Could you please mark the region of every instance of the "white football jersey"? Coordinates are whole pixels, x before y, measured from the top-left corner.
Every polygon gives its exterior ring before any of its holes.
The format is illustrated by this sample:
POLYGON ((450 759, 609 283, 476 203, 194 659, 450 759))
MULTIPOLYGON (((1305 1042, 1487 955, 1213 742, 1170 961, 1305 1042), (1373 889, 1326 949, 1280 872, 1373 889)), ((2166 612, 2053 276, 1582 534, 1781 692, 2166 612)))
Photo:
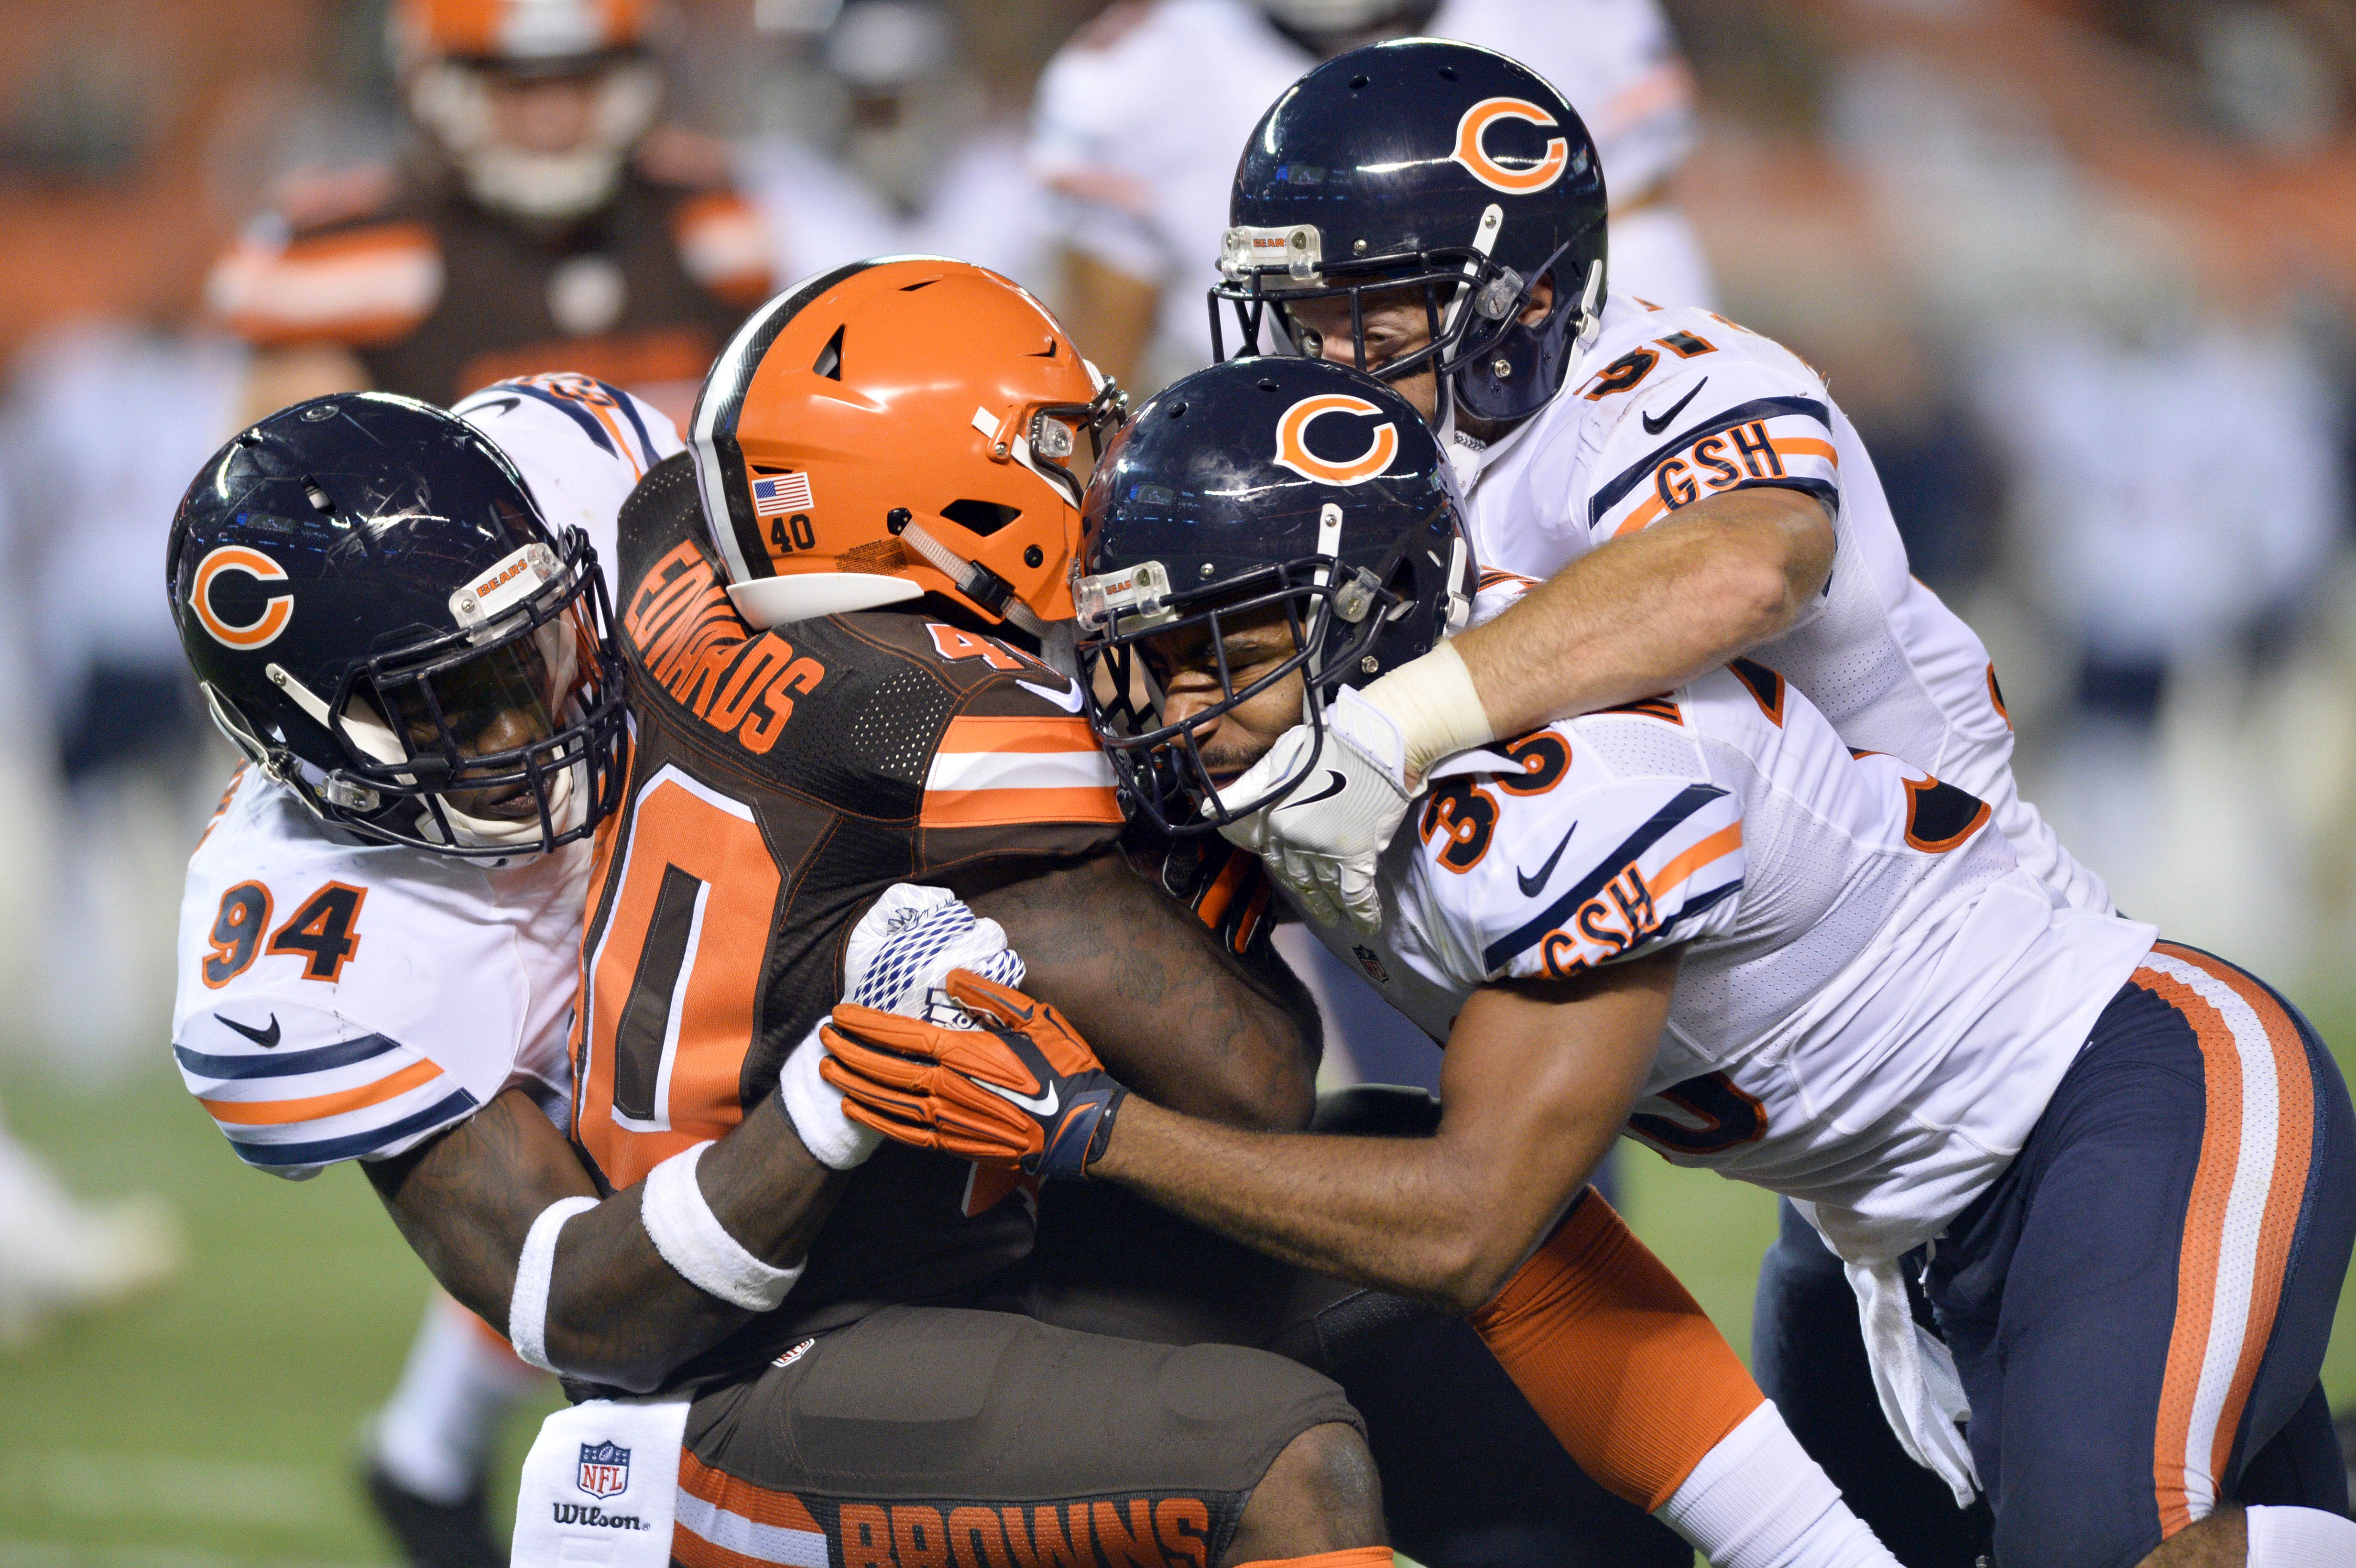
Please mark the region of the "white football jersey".
POLYGON ((465 1118, 510 1084, 521 1084, 554 1114, 570 1092, 566 1046, 577 982, 578 943, 591 846, 584 842, 503 862, 475 862, 398 846, 368 844, 317 821, 288 787, 241 768, 191 861, 181 909, 173 1049, 184 1080, 247 1164, 298 1179, 344 1159, 389 1157, 465 1118))
POLYGON ((1864 444, 1814 370, 1783 347, 1699 308, 1659 309, 1615 293, 1608 302, 1600 333, 1552 403, 1490 449, 1460 441, 1453 455, 1467 490, 1475 557, 1484 565, 1542 580, 1608 539, 1636 531, 1703 496, 1762 484, 1799 487, 1823 501, 1833 514, 1837 549, 1825 593, 1794 627, 1751 656, 1797 684, 1850 746, 1894 754, 1986 800, 2023 864, 2077 907, 2107 912, 2111 899, 2099 877, 2072 858, 2033 806, 2020 798, 2009 767, 2014 738, 1990 658, 1974 631, 1909 572, 1903 544, 1864 444))
POLYGON ((2157 937, 2156 928, 2070 907, 2019 865, 1983 801, 1886 754, 1852 752, 1806 698, 1765 666, 1744 660, 1666 694, 1448 759, 1384 857, 1380 875, 1388 919, 1376 938, 1312 923, 1324 943, 1441 1041, 1467 997, 1492 980, 1565 976, 1630 955, 1685 944, 1669 1019, 1628 1131, 1676 1163, 1709 1168, 1817 1204, 1817 1221, 1842 1253, 1861 1262, 1906 1252, 1965 1205, 2015 1155, 2100 1012, 2157 937))
MULTIPOLYGON (((1205 292, 1214 283, 1237 163, 1260 116, 1317 59, 1274 27, 1251 0, 1136 0, 1112 8, 1066 45, 1044 73, 1035 100, 1032 167, 1057 196, 1055 224, 1064 244, 1162 290, 1160 342, 1171 356, 1201 365, 1211 356, 1205 292)), ((1572 102, 1596 140, 1609 190, 1620 205, 1650 192, 1681 162, 1696 137, 1690 79, 1656 0, 1443 0, 1428 31, 1505 52, 1544 77, 1572 102)), ((1658 299, 1707 303, 1708 267, 1681 215, 1657 206, 1646 209, 1623 258, 1615 227, 1611 262, 1613 285, 1658 299)))
POLYGON ((610 600, 616 593, 616 519, 622 503, 649 468, 684 449, 674 421, 643 399, 583 374, 542 373, 496 382, 465 397, 452 410, 501 448, 522 472, 547 524, 556 532, 574 526, 585 530, 603 571, 610 600))
MULTIPOLYGON (((344 1159, 389 1157, 468 1115, 509 1085, 524 1086, 562 1125, 571 1080, 566 1048, 578 983, 578 950, 592 845, 578 841, 552 853, 481 862, 366 841, 318 821, 288 787, 241 769, 191 860, 181 910, 173 1050, 185 1081, 247 1163, 297 1179, 344 1159)), ((648 467, 683 448, 673 422, 645 401, 582 375, 549 374, 502 381, 464 399, 455 409, 514 460, 549 524, 587 530, 611 587, 618 509, 648 467)))

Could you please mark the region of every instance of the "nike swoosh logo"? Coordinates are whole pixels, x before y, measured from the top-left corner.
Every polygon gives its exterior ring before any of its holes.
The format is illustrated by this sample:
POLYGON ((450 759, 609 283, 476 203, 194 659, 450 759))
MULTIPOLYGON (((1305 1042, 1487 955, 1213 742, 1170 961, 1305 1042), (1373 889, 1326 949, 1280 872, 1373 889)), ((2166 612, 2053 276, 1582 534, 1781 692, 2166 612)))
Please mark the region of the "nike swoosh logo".
POLYGON ((1058 693, 1027 680, 1018 680, 1018 685, 1053 705, 1071 713, 1079 713, 1081 705, 1081 691, 1076 682, 1068 683, 1066 691, 1058 693))
POLYGON ((1657 419, 1648 414, 1641 416, 1641 421, 1647 434, 1655 435, 1662 433, 1707 383, 1708 378, 1705 377, 1702 382, 1698 383, 1657 419))
POLYGON ((1316 794, 1285 801, 1279 809, 1308 805, 1336 795, 1346 786, 1346 779, 1339 771, 1328 769, 1329 784, 1316 794))
POLYGON ((243 1025, 217 1013, 213 1015, 219 1022, 265 1050, 273 1049, 281 1042, 281 1027, 273 1012, 266 1029, 261 1029, 243 1025))
POLYGON ((1577 825, 1575 821, 1571 828, 1534 876, 1516 871, 1517 881, 1524 897, 1534 897, 1547 886, 1563 853, 1576 830, 1577 825))
POLYGON ((978 1086, 1035 1115, 1044 1118, 1054 1116, 1060 1106, 1059 1094, 1055 1084, 1049 1084, 1044 1095, 1035 1097, 1020 1094, 1012 1090, 976 1078, 978 1086))
POLYGON ((481 405, 473 411, 479 414, 501 413, 520 406, 521 399, 510 396, 490 400, 481 405))

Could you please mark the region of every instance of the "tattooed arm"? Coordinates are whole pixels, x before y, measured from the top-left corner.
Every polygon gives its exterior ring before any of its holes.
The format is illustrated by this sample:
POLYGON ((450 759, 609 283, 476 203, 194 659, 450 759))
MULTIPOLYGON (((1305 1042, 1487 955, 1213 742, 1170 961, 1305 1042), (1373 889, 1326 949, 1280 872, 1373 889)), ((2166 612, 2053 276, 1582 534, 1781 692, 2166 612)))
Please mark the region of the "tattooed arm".
MULTIPOLYGON (((594 1186, 567 1140, 521 1090, 509 1090, 455 1128, 395 1158, 363 1166, 398 1227, 445 1290, 497 1328, 506 1329, 518 1256, 531 1223, 549 1204, 567 1196, 595 1196, 594 1186)), ((658 1387, 669 1371, 724 1338, 752 1315, 693 1286, 660 1258, 638 1219, 642 1186, 633 1185, 568 1221, 561 1234, 552 1282, 545 1342, 551 1361, 576 1376, 639 1392, 658 1387)), ((827 1169, 810 1157, 773 1093, 703 1157, 695 1174, 711 1210, 732 1236, 771 1266, 788 1267, 801 1259, 848 1179, 827 1169)))
POLYGON ((1119 850, 1108 850, 1082 861, 1024 865, 1015 879, 1001 871, 953 885, 977 912, 999 921, 1028 967, 1025 989, 1065 1011, 1118 1077, 1156 1102, 1208 1120, 1276 1131, 1304 1127, 1313 1108, 1318 1038, 1313 1006, 1287 970, 1280 978, 1247 970, 1192 914, 1132 869, 1119 850))

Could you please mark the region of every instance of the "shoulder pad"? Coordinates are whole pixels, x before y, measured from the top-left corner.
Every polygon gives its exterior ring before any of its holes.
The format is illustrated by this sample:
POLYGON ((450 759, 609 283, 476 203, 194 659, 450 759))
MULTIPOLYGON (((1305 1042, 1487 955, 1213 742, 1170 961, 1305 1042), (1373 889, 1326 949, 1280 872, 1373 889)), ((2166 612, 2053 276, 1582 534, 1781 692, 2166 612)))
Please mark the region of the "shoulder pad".
POLYGON ((431 1060, 382 1034, 357 1032, 335 1013, 281 998, 229 999, 187 1019, 172 1049, 184 1081, 247 1164, 292 1179, 305 1179, 331 1164, 356 1158, 390 1157, 474 1112, 477 1100, 431 1060))

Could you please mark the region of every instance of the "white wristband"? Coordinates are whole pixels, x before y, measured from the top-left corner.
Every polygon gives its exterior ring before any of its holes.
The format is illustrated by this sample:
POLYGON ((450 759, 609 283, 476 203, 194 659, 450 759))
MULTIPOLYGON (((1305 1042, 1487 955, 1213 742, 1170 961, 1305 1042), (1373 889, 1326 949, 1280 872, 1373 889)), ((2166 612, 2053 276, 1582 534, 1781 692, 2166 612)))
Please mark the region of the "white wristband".
POLYGON ((830 1168, 845 1172, 863 1163, 882 1145, 882 1134, 853 1121, 844 1113, 842 1093, 823 1080, 819 1069, 826 1053, 818 1031, 825 1021, 822 1018, 785 1061, 780 1072, 780 1100, 800 1137, 813 1157, 830 1168))
POLYGON ((799 1265, 787 1269, 774 1268, 751 1253, 729 1233, 711 1210, 695 1174, 700 1159, 712 1143, 707 1139, 657 1165, 645 1179, 641 1207, 641 1223, 662 1258, 687 1281, 714 1297, 747 1310, 765 1313, 778 1307, 803 1270, 799 1265))
POLYGON ((584 1196, 557 1200, 541 1211, 530 1228, 519 1258, 511 1297, 508 1329, 509 1340, 518 1357, 528 1364, 552 1372, 558 1371, 546 1358, 545 1333, 550 1290, 559 1233, 565 1223, 575 1215, 598 1206, 598 1200, 584 1196))
POLYGON ((1361 688, 1360 696, 1379 708, 1398 724, 1404 741, 1405 770, 1410 790, 1418 787, 1430 765, 1445 757, 1488 743, 1496 738, 1478 691, 1461 656, 1451 643, 1443 641, 1430 651, 1361 688))

